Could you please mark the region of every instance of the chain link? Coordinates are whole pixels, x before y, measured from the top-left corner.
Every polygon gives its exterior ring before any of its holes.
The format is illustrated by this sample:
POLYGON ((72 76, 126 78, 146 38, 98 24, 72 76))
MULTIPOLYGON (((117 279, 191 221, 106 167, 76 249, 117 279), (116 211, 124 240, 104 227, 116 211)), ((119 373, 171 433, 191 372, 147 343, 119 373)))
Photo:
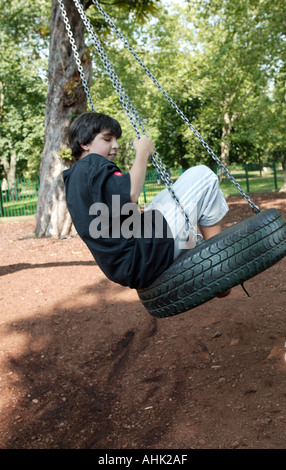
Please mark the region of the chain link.
MULTIPOLYGON (((110 17, 100 5, 98 0, 92 0, 94 4, 121 41, 126 49, 128 49, 137 62, 167 100, 176 112, 192 131, 195 136, 207 151, 212 158, 214 159, 218 166, 225 174, 230 181, 232 183, 247 202, 255 213, 260 212, 260 209, 252 202, 250 198, 230 173, 229 171, 216 155, 196 129, 193 125, 179 108, 177 105, 156 79, 151 72, 145 65, 131 46, 128 41, 118 29, 110 17)), ((156 168, 156 161, 155 166, 156 168)))
POLYGON ((66 30, 67 32, 74 56, 75 60, 80 76, 85 93, 91 109, 95 112, 89 89, 80 58, 77 48, 69 22, 65 8, 63 4, 62 0, 58 0, 66 30))

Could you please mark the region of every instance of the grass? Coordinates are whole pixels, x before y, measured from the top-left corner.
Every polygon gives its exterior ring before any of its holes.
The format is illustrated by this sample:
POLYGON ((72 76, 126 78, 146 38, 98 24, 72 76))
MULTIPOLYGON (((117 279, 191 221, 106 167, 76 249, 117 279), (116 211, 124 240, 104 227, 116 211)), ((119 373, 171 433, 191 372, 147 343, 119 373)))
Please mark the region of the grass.
MULTIPOLYGON (((240 185, 244 191, 253 193, 260 192, 269 192, 273 191, 278 190, 282 187, 284 180, 284 172, 280 169, 277 173, 277 188, 275 188, 275 183, 274 176, 273 172, 263 172, 261 177, 258 171, 249 172, 248 179, 248 188, 245 173, 236 173, 235 171, 231 173, 234 178, 240 185)), ((239 194, 236 188, 230 181, 225 178, 223 178, 220 184, 222 190, 225 196, 236 194, 239 194)))

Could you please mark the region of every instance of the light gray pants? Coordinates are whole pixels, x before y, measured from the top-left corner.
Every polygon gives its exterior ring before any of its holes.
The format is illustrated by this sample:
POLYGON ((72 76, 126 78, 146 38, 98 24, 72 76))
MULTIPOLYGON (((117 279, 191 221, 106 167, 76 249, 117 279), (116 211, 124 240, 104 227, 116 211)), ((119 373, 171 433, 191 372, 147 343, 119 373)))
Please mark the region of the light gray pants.
POLYGON ((221 190, 219 184, 218 178, 213 171, 203 165, 198 165, 187 170, 177 180, 172 187, 185 211, 188 215, 194 230, 191 230, 186 224, 185 216, 172 197, 167 188, 156 195, 145 210, 146 211, 155 209, 160 211, 167 221, 174 239, 174 259, 178 257, 182 249, 191 248, 196 245, 196 240, 195 233, 199 233, 198 231, 197 224, 204 226, 211 226, 216 224, 222 219, 229 209, 221 190))

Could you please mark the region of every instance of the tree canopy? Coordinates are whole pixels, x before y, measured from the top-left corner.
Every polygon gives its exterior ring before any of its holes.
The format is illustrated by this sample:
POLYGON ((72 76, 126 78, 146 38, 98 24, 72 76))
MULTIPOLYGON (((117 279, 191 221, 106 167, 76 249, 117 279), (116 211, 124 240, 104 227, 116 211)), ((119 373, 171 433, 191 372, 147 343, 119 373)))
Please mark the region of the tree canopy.
MULTIPOLYGON (((258 161, 262 153, 264 160, 274 159, 274 149, 279 142, 279 156, 285 161, 285 143, 278 129, 285 127, 285 99, 283 95, 285 71, 285 25, 283 21, 285 6, 282 1, 275 2, 275 9, 269 0, 233 2, 227 0, 220 2, 164 2, 156 19, 134 30, 122 22, 121 27, 139 55, 183 111, 226 164, 236 161, 258 161)), ((106 43, 113 62, 123 78, 136 106, 149 123, 150 133, 155 137, 156 145, 167 165, 188 165, 203 161, 210 164, 210 158, 192 136, 175 112, 158 94, 147 77, 143 76, 134 61, 118 44, 117 40, 109 39, 106 43)), ((103 108, 107 105, 114 109, 116 101, 111 87, 105 81, 98 84, 101 71, 99 64, 92 90, 98 105, 103 108)))
MULTIPOLYGON (((263 157, 285 159, 285 144, 284 139, 285 115, 285 3, 281 0, 241 0, 235 3, 230 0, 197 2, 189 1, 181 2, 144 0, 133 2, 121 2, 120 10, 113 0, 108 0, 103 6, 116 22, 148 66, 187 116, 195 125, 226 163, 237 160, 257 160, 257 149, 262 149, 263 157), (146 24, 146 14, 149 20, 146 24)), ((19 171, 27 167, 30 174, 38 174, 44 137, 44 109, 47 90, 47 50, 49 35, 50 2, 46 0, 36 1, 1 1, 1 13, 0 132, 1 160, 5 168, 14 151, 16 155, 19 171)), ((150 130, 156 141, 157 147, 167 164, 187 166, 194 163, 199 158, 208 162, 209 158, 192 137, 172 108, 161 97, 138 68, 134 61, 114 37, 96 9, 89 3, 88 14, 108 48, 108 52, 137 109, 149 123, 150 130)), ((92 95, 99 108, 118 116, 126 122, 113 90, 94 54, 95 67, 92 84, 92 95)), ((128 160, 128 150, 132 131, 126 123, 126 136, 123 140, 123 162, 128 160)), ((89 44, 90 52, 94 53, 93 46, 89 44)))
POLYGON ((40 1, 36 3, 29 0, 23 2, 7 1, 0 0, 0 20, 1 24, 0 37, 1 42, 0 67, 0 140, 2 171, 2 176, 4 168, 6 178, 11 168, 16 167, 16 160, 19 169, 27 168, 28 164, 32 174, 38 174, 40 162, 39 154, 42 153, 44 136, 44 117, 47 86, 46 73, 47 63, 45 59, 45 52, 48 46, 47 27, 47 17, 49 13, 49 6, 47 1, 40 1))

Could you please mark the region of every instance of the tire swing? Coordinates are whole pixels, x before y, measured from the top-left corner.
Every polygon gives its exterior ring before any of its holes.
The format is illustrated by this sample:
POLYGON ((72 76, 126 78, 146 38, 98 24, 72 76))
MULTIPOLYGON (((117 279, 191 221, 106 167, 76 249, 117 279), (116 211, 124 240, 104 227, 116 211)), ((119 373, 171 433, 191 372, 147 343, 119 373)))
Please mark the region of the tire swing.
POLYGON ((260 212, 253 216, 224 230, 219 234, 201 243, 192 249, 184 251, 165 272, 159 276, 151 285, 138 291, 140 299, 150 314, 156 317, 166 317, 181 313, 196 307, 235 286, 240 284, 267 269, 283 258, 286 254, 286 222, 276 209, 269 209, 260 212))
MULTIPOLYGON (((260 210, 250 199, 212 150, 137 55, 128 42, 96 0, 92 1, 115 33, 170 104, 192 131, 195 136, 238 190, 241 195, 249 204, 255 215, 243 221, 225 229, 219 234, 206 241, 202 241, 202 235, 195 233, 195 228, 191 226, 189 219, 172 188, 172 182, 167 171, 155 150, 151 158, 153 164, 174 200, 182 211, 191 231, 198 237, 198 243, 193 249, 184 251, 151 285, 137 290, 139 298, 144 306, 151 315, 158 318, 174 316, 192 309, 208 301, 231 288, 244 282, 274 265, 286 255, 286 222, 276 209, 260 210)), ((146 133, 142 122, 130 101, 89 20, 79 0, 73 0, 81 18, 92 39, 96 50, 109 77, 123 107, 138 137, 146 133)), ((91 109, 95 111, 67 15, 62 0, 58 0, 65 25, 86 95, 91 109)))

